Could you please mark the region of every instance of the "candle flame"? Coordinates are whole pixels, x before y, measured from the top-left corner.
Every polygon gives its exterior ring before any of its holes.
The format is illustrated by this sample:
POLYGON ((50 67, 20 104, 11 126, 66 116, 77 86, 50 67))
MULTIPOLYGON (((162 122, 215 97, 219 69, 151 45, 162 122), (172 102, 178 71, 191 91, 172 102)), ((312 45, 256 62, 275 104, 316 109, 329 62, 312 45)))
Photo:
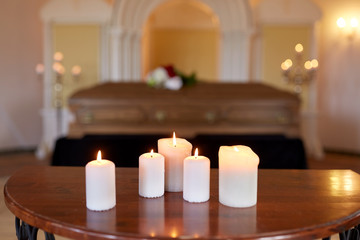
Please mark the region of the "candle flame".
POLYGON ((176 139, 175 132, 173 132, 173 146, 176 147, 176 139))
POLYGON ((150 153, 151 157, 153 157, 153 154, 154 152, 152 148, 150 153))
POLYGON ((198 156, 198 148, 196 148, 194 155, 195 158, 199 157, 198 156))
POLYGON ((176 230, 177 229, 173 229, 170 234, 172 238, 176 238, 178 235, 178 234, 176 230))
POLYGON ((239 149, 238 148, 234 146, 234 150, 237 152, 239 152, 239 149))
POLYGON ((101 151, 99 149, 97 156, 97 160, 102 160, 101 151))

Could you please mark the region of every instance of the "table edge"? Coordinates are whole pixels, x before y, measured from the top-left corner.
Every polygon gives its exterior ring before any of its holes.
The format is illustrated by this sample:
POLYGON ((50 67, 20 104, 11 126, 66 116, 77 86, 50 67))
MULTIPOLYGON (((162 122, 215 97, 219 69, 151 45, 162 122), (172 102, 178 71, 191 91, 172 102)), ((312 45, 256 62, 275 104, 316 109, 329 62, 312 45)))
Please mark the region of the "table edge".
MULTIPOLYGON (((82 237, 88 236, 95 240, 108 239, 136 239, 153 238, 148 235, 140 235, 124 232, 120 232, 115 235, 112 233, 110 234, 105 232, 90 230, 80 226, 75 228, 69 224, 52 219, 42 215, 37 214, 28 209, 23 207, 10 196, 7 190, 7 183, 17 172, 16 172, 6 180, 3 191, 5 204, 10 211, 18 218, 33 226, 50 233, 65 237, 73 238, 77 236, 82 237), (38 224, 39 222, 45 223, 47 224, 38 224), (70 231, 69 234, 65 231, 70 231)), ((276 231, 267 233, 255 234, 248 234, 237 237, 229 236, 211 236, 208 238, 215 239, 273 239, 274 237, 284 239, 304 239, 304 237, 319 238, 327 237, 333 234, 339 233, 359 224, 360 222, 360 208, 359 210, 347 216, 328 223, 323 224, 320 228, 323 235, 318 234, 319 229, 319 225, 306 227, 300 229, 292 230, 276 231)), ((331 170, 350 171, 359 174, 349 169, 334 169, 324 170, 320 169, 318 170, 312 169, 312 171, 327 171, 331 170)), ((282 171, 293 171, 294 169, 275 169, 282 171)), ((156 239, 168 239, 167 237, 163 237, 156 237, 156 239)), ((177 238, 172 239, 181 239, 185 236, 181 236, 177 238)), ((300 170, 295 169, 297 171, 307 171, 302 169, 300 170)), ((259 169, 267 171, 271 169, 259 169)), ((28 166, 23 168, 33 168, 28 166)), ((82 168, 80 167, 70 167, 73 168, 82 168)), ((53 167, 51 166, 42 166, 45 167, 53 167)))

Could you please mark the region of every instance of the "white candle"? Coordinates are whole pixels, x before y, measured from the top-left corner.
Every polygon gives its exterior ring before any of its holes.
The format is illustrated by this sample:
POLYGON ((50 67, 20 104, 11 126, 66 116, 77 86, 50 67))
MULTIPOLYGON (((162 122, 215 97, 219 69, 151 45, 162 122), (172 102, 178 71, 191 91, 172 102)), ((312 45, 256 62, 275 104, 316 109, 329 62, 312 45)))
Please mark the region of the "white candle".
POLYGON ((95 211, 102 211, 107 210, 113 208, 116 204, 116 192, 115 181, 116 183, 115 174, 115 164, 109 160, 101 159, 101 151, 98 152, 97 160, 94 160, 88 163, 85 168, 86 182, 86 205, 88 209, 95 211))
POLYGON ((139 195, 143 197, 150 198, 161 197, 164 193, 164 156, 158 153, 154 153, 153 150, 149 153, 142 154, 139 158, 139 195))
POLYGON ((186 140, 181 138, 176 138, 174 133, 172 138, 164 138, 158 140, 158 152, 165 157, 165 191, 172 192, 181 192, 183 189, 183 162, 185 158, 191 155, 192 148, 192 144, 186 140))
POLYGON ((219 202, 227 206, 234 207, 249 207, 257 204, 257 181, 259 158, 249 147, 240 145, 235 146, 221 146, 219 150, 219 202))
POLYGON ((204 202, 209 200, 210 192, 210 160, 206 157, 202 156, 198 156, 198 151, 197 147, 194 156, 187 157, 184 161, 184 168, 183 191, 183 199, 189 202, 204 202))

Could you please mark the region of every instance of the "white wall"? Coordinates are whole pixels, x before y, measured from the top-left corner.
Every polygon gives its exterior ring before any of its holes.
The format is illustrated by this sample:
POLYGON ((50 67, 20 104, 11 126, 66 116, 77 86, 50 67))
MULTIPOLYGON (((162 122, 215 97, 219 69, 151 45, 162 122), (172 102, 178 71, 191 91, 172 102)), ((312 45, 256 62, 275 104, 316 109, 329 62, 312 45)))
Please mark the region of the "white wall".
POLYGON ((354 39, 350 40, 340 32, 336 25, 336 20, 342 16, 346 18, 353 16, 360 20, 360 0, 328 0, 324 1, 320 0, 313 0, 322 9, 323 17, 319 26, 319 42, 318 44, 320 65, 318 79, 318 94, 319 124, 320 136, 324 146, 327 149, 360 153, 360 31, 359 29, 354 39))
POLYGON ((42 82, 37 77, 34 71, 36 64, 42 61, 42 27, 39 12, 40 7, 46 0, 21 1, 23 0, 12 0, 10 1, 2 1, 0 9, 0 96, 0 151, 16 148, 23 148, 34 147, 40 142, 41 132, 41 122, 39 113, 42 102, 42 82))

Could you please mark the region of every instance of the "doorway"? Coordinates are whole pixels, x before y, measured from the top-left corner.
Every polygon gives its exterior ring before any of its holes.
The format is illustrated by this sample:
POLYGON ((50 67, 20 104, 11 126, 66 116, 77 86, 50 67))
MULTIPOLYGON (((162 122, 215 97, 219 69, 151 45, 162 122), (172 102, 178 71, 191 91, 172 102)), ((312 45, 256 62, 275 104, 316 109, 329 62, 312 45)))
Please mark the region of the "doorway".
POLYGON ((145 77, 148 72, 160 66, 168 65, 172 65, 178 70, 186 74, 196 73, 197 78, 202 81, 218 81, 219 77, 219 59, 220 29, 218 17, 207 5, 197 1, 193 1, 171 0, 159 5, 149 16, 143 27, 142 48, 142 76, 145 77))

